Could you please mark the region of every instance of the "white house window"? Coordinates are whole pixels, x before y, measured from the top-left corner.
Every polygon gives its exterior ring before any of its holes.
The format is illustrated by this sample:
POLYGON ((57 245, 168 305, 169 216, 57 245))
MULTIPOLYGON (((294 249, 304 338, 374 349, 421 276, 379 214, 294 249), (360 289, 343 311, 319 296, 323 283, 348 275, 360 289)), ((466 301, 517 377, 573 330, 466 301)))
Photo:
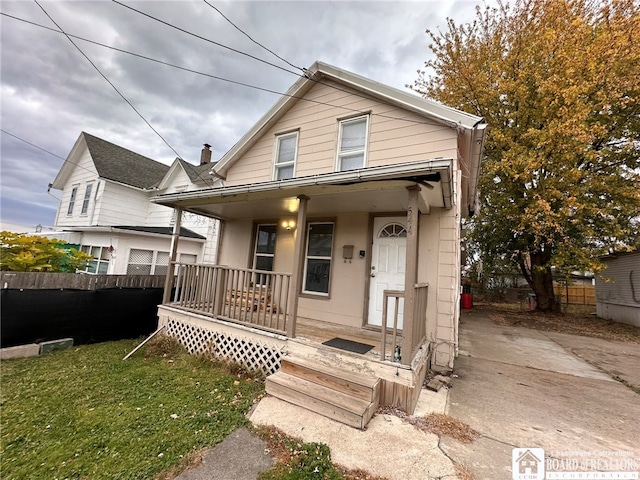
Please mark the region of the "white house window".
POLYGON ((305 255, 303 292, 322 295, 328 295, 330 280, 334 223, 310 223, 307 232, 307 246, 305 255))
POLYGON ((108 274, 109 259, 110 261, 109 247, 92 246, 88 245, 81 246, 81 251, 93 256, 93 260, 88 261, 84 270, 77 270, 81 272, 93 274, 108 274))
POLYGON ((168 269, 169 259, 169 252, 158 251, 138 249, 131 249, 129 255, 129 259, 127 267, 127 274, 136 275, 166 275, 168 269))
POLYGON ((297 153, 298 132, 291 133, 280 135, 276 137, 276 152, 274 166, 274 180, 281 180, 293 178, 297 153))
POLYGON ((68 215, 72 215, 76 199, 78 187, 74 186, 72 189, 68 207, 67 214, 68 215))
POLYGON ((365 116, 341 121, 339 125, 339 136, 337 160, 337 169, 340 171, 345 171, 363 168, 365 164, 366 145, 368 125, 368 117, 365 116))
POLYGON ((257 270, 273 271, 273 267, 275 251, 275 247, 277 231, 277 225, 268 224, 270 225, 257 225, 256 235, 254 257, 253 268, 257 270))
POLYGON ((85 215, 88 211, 93 184, 89 183, 90 184, 87 184, 86 188, 82 205, 81 214, 85 215))
POLYGON ((166 275, 168 270, 169 263, 170 257, 169 252, 157 252, 156 254, 155 265, 153 274, 158 275, 166 275))

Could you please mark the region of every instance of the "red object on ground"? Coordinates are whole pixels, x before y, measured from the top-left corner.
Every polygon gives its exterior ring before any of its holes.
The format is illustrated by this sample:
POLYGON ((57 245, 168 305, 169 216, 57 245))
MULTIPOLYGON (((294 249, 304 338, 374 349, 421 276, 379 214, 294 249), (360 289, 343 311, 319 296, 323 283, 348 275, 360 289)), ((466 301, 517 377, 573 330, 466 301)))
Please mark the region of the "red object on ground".
POLYGON ((461 298, 461 303, 462 309, 471 309, 473 305, 472 298, 472 294, 468 293, 462 293, 461 298))

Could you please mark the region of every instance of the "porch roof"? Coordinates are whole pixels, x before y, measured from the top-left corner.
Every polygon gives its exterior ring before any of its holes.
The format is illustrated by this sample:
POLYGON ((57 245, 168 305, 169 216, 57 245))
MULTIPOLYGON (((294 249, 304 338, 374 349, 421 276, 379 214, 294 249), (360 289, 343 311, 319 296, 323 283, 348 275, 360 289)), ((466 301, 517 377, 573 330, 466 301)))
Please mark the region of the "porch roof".
POLYGON ((311 199, 308 208, 308 215, 345 213, 388 212, 406 211, 408 204, 406 187, 420 185, 420 211, 427 214, 431 207, 450 208, 452 195, 452 159, 437 159, 361 169, 343 172, 337 172, 280 180, 160 195, 150 198, 152 202, 224 220, 236 218, 273 218, 295 214, 298 206, 297 197, 304 194, 311 199))

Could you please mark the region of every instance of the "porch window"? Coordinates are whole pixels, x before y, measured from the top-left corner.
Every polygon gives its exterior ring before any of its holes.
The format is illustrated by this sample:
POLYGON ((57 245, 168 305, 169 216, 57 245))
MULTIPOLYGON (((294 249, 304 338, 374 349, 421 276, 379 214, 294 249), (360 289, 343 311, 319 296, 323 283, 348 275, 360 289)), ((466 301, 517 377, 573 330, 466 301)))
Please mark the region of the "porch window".
POLYGON ((280 135, 276 137, 276 152, 274 170, 274 180, 281 180, 293 178, 297 153, 298 132, 288 133, 289 134, 280 135))
POLYGON ((81 213, 82 215, 86 215, 88 211, 93 184, 89 183, 90 184, 87 184, 86 188, 82 205, 81 213))
POLYGON ((72 189, 68 207, 67 214, 68 215, 72 215, 76 198, 78 189, 77 185, 76 187, 75 185, 72 189))
POLYGON ((304 279, 303 292, 308 293, 325 295, 329 295, 329 290, 331 266, 334 223, 310 223, 307 232, 307 244, 304 268, 304 279))
POLYGON ((273 271, 273 265, 274 261, 277 226, 278 225, 270 224, 257 225, 253 268, 257 270, 273 271))
POLYGON ((339 134, 337 168, 340 171, 345 171, 359 169, 365 166, 366 141, 368 126, 368 116, 364 116, 341 121, 339 125, 339 134))

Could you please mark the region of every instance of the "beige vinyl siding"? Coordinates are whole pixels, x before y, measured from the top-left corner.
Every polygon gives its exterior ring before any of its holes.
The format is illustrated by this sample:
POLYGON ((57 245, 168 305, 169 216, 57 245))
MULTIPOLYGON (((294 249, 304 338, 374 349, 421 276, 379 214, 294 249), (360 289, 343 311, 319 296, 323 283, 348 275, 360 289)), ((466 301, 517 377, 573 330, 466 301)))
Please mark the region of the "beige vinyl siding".
POLYGON ((228 171, 226 184, 230 186, 272 180, 275 143, 275 135, 299 128, 296 177, 333 172, 335 168, 339 120, 360 115, 364 112, 372 112, 369 121, 369 131, 366 166, 375 166, 429 159, 438 157, 451 158, 457 157, 457 133, 453 128, 433 122, 421 116, 372 98, 364 98, 345 86, 338 86, 341 90, 331 89, 331 81, 326 84, 317 84, 304 96, 312 101, 300 100, 284 114, 277 124, 266 132, 228 171))
POLYGON ((224 222, 222 229, 222 239, 220 251, 218 255, 218 264, 225 265, 235 268, 248 268, 251 255, 252 235, 254 235, 254 229, 252 220, 229 220, 224 222))

